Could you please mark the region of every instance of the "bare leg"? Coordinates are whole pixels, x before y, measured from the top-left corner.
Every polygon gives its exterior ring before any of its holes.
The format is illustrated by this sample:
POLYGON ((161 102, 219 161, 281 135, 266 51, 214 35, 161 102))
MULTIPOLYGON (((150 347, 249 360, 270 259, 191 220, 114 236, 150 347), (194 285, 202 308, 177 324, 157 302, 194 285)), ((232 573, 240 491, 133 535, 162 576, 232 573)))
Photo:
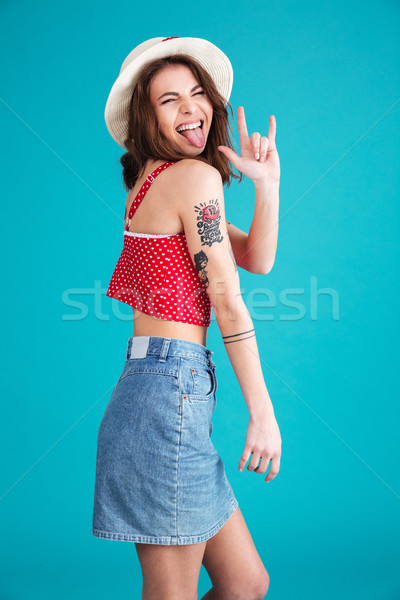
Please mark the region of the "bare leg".
POLYGON ((235 597, 244 600, 263 600, 268 591, 269 583, 269 576, 258 553, 239 507, 238 507, 217 534, 207 541, 203 559, 203 563, 211 579, 213 586, 201 600, 230 600, 235 597))
POLYGON ((143 591, 142 600, 197 600, 198 579, 202 562, 210 577, 213 586, 201 600, 231 600, 236 597, 242 600, 263 600, 269 588, 269 576, 256 549, 239 506, 218 532, 204 543, 180 546, 172 546, 135 543, 143 575, 143 591))
POLYGON ((206 542, 202 543, 178 546, 158 545, 138 543, 135 544, 143 575, 143 583, 142 600, 198 600, 197 592, 199 575, 205 548, 206 542))

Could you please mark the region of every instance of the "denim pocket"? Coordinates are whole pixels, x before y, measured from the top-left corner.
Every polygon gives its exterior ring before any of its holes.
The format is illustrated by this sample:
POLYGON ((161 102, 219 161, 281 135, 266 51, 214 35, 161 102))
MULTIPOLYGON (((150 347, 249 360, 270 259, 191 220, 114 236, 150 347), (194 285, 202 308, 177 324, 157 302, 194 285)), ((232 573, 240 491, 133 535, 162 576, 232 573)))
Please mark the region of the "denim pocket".
POLYGON ((192 401, 206 402, 213 397, 216 387, 214 370, 210 367, 202 366, 200 367, 192 367, 191 372, 193 384, 191 393, 187 394, 189 400, 192 401))

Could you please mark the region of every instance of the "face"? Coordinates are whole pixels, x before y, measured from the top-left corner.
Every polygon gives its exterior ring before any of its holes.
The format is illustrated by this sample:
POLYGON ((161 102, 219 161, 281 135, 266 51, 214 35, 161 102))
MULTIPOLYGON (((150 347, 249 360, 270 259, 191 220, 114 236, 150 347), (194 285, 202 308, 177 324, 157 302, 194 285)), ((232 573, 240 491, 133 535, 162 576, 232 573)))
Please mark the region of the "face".
POLYGON ((213 107, 204 89, 189 68, 184 65, 168 65, 154 76, 150 84, 150 99, 154 108, 159 127, 165 137, 169 140, 179 153, 192 157, 196 156, 202 153, 205 147, 210 129, 213 115, 213 107), (188 130, 183 134, 177 132, 182 125, 193 124, 201 120, 201 127, 188 130))

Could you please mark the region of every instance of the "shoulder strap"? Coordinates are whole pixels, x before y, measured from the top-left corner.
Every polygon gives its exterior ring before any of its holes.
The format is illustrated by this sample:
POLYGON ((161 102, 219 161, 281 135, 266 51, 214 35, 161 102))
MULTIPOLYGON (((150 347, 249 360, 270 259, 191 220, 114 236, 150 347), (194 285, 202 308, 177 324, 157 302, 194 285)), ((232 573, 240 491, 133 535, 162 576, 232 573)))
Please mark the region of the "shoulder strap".
POLYGON ((126 216, 127 209, 125 209, 125 230, 129 230, 131 220, 138 207, 143 199, 149 188, 157 176, 164 170, 175 163, 177 161, 167 161, 162 164, 150 174, 148 176, 143 184, 140 189, 138 193, 132 202, 129 212, 128 219, 126 216))

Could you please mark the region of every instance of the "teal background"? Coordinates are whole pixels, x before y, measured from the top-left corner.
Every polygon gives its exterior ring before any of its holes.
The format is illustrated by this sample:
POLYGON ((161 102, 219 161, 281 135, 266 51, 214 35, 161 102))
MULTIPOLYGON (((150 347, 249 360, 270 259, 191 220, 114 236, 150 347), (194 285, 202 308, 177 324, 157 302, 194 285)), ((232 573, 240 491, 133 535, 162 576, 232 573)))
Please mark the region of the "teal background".
MULTIPOLYGON (((126 342, 132 331, 131 308, 108 300, 104 293, 122 245, 122 223, 125 199, 118 159, 123 152, 107 133, 103 115, 106 99, 124 58, 134 46, 151 37, 179 35, 208 38, 229 56, 235 73, 231 102, 234 113, 233 132, 239 149, 236 114, 239 105, 245 106, 248 130, 268 135, 268 116, 274 113, 277 125, 276 141, 281 163, 279 242, 275 265, 269 275, 258 276, 239 269, 243 296, 255 325, 262 366, 283 439, 280 474, 269 484, 260 475, 236 470, 245 442, 248 412, 213 316, 207 345, 214 350, 219 386, 213 436, 254 541, 272 581, 267 596, 270 600, 400 599, 399 547, 400 519, 398 352, 399 173, 400 77, 399 3, 394 1, 302 1, 169 3, 72 2, 1 2, 0 11, 1 85, 0 89, 2 212, 2 362, 0 439, 2 459, 0 500, 1 526, 0 594, 1 600, 140 598, 141 571, 133 544, 98 540, 91 533, 97 429, 125 358, 126 342), (303 314, 280 300, 281 293, 302 304, 303 314), (316 299, 312 284, 330 290, 316 299), (65 303, 68 296, 81 303, 81 309, 65 303), (265 289, 272 295, 271 308, 266 305, 265 289)), ((254 208, 254 185, 247 179, 225 190, 226 218, 248 232, 254 208)), ((204 567, 199 579, 199 600, 211 586, 204 567)))

